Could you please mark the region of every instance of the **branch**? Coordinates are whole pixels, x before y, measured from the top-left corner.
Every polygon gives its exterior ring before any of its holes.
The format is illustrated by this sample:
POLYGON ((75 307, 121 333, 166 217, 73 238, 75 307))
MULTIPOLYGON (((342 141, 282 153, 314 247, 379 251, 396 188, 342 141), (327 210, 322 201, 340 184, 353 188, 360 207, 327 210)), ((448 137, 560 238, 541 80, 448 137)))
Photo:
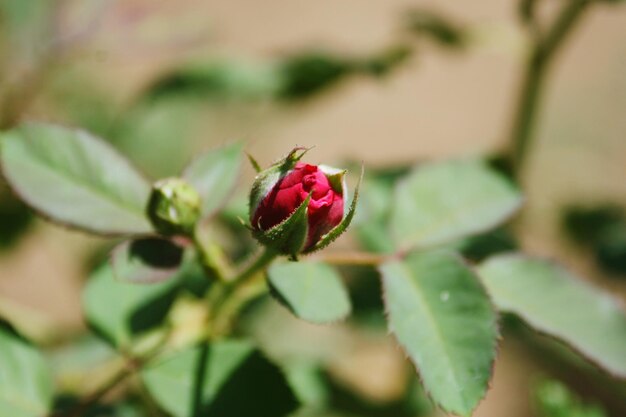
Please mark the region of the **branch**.
POLYGON ((358 252, 331 253, 310 256, 312 260, 317 260, 331 264, 336 265, 367 266, 377 266, 387 261, 390 257, 390 255, 386 255, 366 252, 358 252))
POLYGON ((535 37, 534 39, 521 88, 511 133, 512 158, 514 171, 519 178, 529 149, 532 143, 540 99, 542 95, 545 76, 550 64, 567 37, 580 20, 584 13, 593 2, 593 0, 567 0, 552 26, 548 29, 545 36, 535 37))

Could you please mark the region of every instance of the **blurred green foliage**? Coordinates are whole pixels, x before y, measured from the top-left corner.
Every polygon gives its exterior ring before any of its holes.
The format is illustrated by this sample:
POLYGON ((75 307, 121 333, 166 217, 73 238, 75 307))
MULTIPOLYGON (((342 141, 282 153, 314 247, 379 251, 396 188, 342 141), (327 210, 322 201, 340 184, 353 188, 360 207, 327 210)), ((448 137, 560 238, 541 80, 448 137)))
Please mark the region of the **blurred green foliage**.
POLYGON ((617 276, 626 276, 626 213, 623 208, 614 204, 599 204, 586 206, 574 205, 564 208, 562 216, 562 227, 565 233, 575 242, 583 247, 589 248, 594 254, 597 263, 604 271, 617 276))
POLYGON ((42 48, 41 41, 45 39, 45 35, 50 29, 53 13, 55 9, 54 2, 47 0, 0 0, 0 31, 2 32, 1 43, 4 53, 10 53, 14 58, 21 54, 24 57, 31 56, 40 52, 42 48))
POLYGON ((148 89, 144 95, 144 99, 157 99, 174 95, 185 95, 191 98, 200 98, 217 100, 232 99, 239 99, 248 100, 261 99, 273 95, 277 89, 280 82, 275 66, 251 62, 218 61, 213 63, 203 64, 193 64, 176 70, 156 80, 148 89))
POLYGON ((428 398, 417 377, 411 379, 403 396, 399 399, 394 401, 378 403, 374 402, 351 390, 347 387, 328 377, 327 383, 330 389, 330 409, 341 413, 341 416, 378 417, 417 417, 430 415, 434 408, 431 402, 428 398))
POLYGON ((28 228, 33 218, 31 210, 20 200, 11 193, 2 179, 0 179, 0 251, 11 247, 17 242, 19 238, 28 228))
POLYGON ((434 41, 441 46, 451 48, 460 48, 465 46, 467 38, 464 28, 457 23, 439 13, 424 9, 416 9, 408 12, 406 18, 406 26, 408 30, 418 37, 425 37, 434 41))
POLYGON ((355 57, 322 50, 307 51, 288 54, 266 63, 258 62, 215 61, 203 64, 190 64, 174 70, 158 79, 144 91, 143 99, 152 100, 175 96, 217 101, 230 100, 248 101, 253 100, 270 99, 280 101, 290 101, 307 99, 329 89, 349 76, 363 74, 379 77, 385 75, 406 61, 412 51, 404 45, 397 45, 365 57, 355 57))
POLYGON ((535 391, 535 400, 539 417, 608 417, 602 408, 594 404, 586 404, 566 387, 563 383, 555 380, 544 380, 537 384, 535 391))

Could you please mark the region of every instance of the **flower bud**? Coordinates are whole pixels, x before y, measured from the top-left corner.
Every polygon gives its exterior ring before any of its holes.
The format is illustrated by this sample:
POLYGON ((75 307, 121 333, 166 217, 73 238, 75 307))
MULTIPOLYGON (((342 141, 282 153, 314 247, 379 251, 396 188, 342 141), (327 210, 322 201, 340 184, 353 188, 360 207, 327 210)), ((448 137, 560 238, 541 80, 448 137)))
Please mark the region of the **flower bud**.
POLYGON ((201 199, 198 193, 193 187, 183 180, 179 178, 168 178, 157 181, 153 185, 147 209, 148 215, 153 225, 158 232, 167 235, 183 234, 187 235, 191 233, 200 216, 201 199))
POLYGON ((306 151, 297 147, 284 159, 258 174, 253 185, 250 200, 250 221, 255 238, 265 245, 280 253, 295 256, 300 253, 307 253, 324 247, 345 230, 353 215, 355 199, 348 212, 345 205, 346 188, 344 178, 346 171, 321 165, 319 166, 298 162, 306 151))

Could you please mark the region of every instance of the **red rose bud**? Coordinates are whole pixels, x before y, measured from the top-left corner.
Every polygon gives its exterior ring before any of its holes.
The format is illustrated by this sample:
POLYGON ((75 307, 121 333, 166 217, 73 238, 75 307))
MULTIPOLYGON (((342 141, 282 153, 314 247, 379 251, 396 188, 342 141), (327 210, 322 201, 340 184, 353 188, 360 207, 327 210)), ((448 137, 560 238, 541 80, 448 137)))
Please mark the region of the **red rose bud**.
POLYGON ((324 247, 341 234, 349 224, 352 218, 356 200, 353 200, 350 210, 346 213, 344 201, 346 192, 344 179, 345 171, 321 165, 317 166, 298 162, 305 151, 296 148, 285 158, 257 175, 250 197, 250 220, 255 237, 264 245, 271 247, 281 253, 295 256, 300 253, 307 253, 324 247))

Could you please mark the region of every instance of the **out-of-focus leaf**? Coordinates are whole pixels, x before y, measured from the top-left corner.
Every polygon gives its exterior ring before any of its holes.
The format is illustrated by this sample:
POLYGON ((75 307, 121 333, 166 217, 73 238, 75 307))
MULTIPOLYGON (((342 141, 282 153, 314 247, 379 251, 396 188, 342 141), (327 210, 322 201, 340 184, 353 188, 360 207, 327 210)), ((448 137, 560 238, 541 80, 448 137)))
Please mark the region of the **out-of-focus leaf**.
POLYGON ((155 82, 144 95, 149 98, 153 99, 184 95, 194 97, 209 99, 261 99, 271 97, 275 94, 279 84, 278 73, 273 65, 265 65, 257 63, 233 62, 214 62, 216 63, 190 65, 165 76, 155 82))
POLYGON ((12 327, 29 340, 39 345, 49 344, 54 341, 58 340, 61 332, 58 323, 55 322, 54 318, 45 312, 35 307, 28 306, 15 301, 8 296, 0 295, 0 324, 2 319, 9 321, 12 327))
POLYGON ((419 166, 405 179, 401 181, 396 190, 391 220, 391 231, 398 245, 404 248, 433 246, 446 243, 481 232, 486 231, 508 219, 521 206, 522 198, 517 188, 505 178, 486 166, 483 162, 475 160, 458 160, 419 166))
POLYGON ((143 381, 157 403, 175 417, 189 417, 209 415, 213 417, 247 416, 264 417, 277 417, 286 416, 297 407, 298 402, 281 371, 264 357, 247 341, 223 340, 209 344, 196 347, 177 352, 145 368, 141 373, 143 381))
POLYGON ((183 259, 184 249, 171 240, 158 237, 147 237, 123 242, 114 249, 111 254, 111 263, 115 276, 118 280, 136 284, 161 282, 170 279, 176 275, 183 259))
MULTIPOLYGON (((54 103, 54 109, 63 113, 63 118, 69 120, 72 125, 79 126, 95 135, 105 138, 110 141, 116 125, 120 120, 119 104, 115 99, 115 92, 104 83, 97 83, 90 71, 82 66, 73 66, 65 65, 62 71, 56 71, 46 84, 46 88, 41 93, 45 102, 54 103)), ((123 112, 123 118, 128 117, 129 111, 123 112)))
POLYGON ((567 207, 563 210, 562 219, 562 226, 565 232, 573 239, 577 242, 588 245, 594 244, 600 240, 607 231, 619 226, 618 225, 624 221, 624 210, 615 205, 608 204, 593 206, 578 206, 578 205, 567 207))
POLYGON ((573 276, 563 268, 551 263, 518 255, 502 255, 490 259, 479 267, 479 274, 499 309, 518 315, 530 325, 543 332, 556 337, 567 343, 597 364, 616 375, 626 378, 626 314, 615 299, 573 276))
POLYGON ((339 58, 323 52, 312 52, 294 55, 285 59, 281 64, 280 69, 282 84, 278 94, 279 98, 290 100, 305 99, 337 83, 354 70, 354 65, 352 61, 339 58))
POLYGON ((219 217, 227 226, 241 229, 241 220, 249 217, 248 197, 247 193, 241 192, 237 192, 227 203, 219 213, 219 217))
POLYGON ((409 409, 412 416, 429 416, 433 414, 434 408, 432 401, 430 401, 424 388, 420 382, 418 376, 414 376, 411 380, 407 389, 406 397, 407 407, 409 409))
POLYGON ((440 15, 430 11, 424 10, 415 10, 410 12, 407 18, 407 25, 409 30, 419 36, 428 36, 443 46, 454 47, 460 47, 464 46, 465 40, 465 35, 463 29, 458 25, 440 15))
POLYGON ((375 76, 383 76, 404 62, 410 56, 411 50, 404 45, 394 45, 379 52, 363 57, 348 57, 325 51, 300 52, 277 58, 273 63, 243 62, 218 62, 190 65, 165 76, 155 82, 144 95, 148 99, 175 97, 195 97, 210 100, 237 100, 248 101, 268 99, 291 101, 308 99, 330 88, 348 76, 362 73, 375 76))
POLYGON ((398 45, 385 49, 379 53, 370 57, 366 57, 361 63, 357 62, 357 66, 360 66, 362 71, 375 76, 384 76, 391 72, 394 69, 408 60, 412 53, 412 49, 407 46, 403 45, 398 45))
POLYGON ((598 263, 604 271, 614 274, 626 276, 626 219, 623 224, 606 232, 598 242, 595 247, 595 255, 598 263))
POLYGON ((114 403, 97 402, 85 407, 80 406, 81 398, 77 396, 69 394, 63 394, 55 397, 55 410, 58 415, 65 415, 73 413, 76 408, 81 407, 81 413, 79 417, 146 417, 146 409, 140 405, 140 402, 135 399, 124 400, 122 401, 119 400, 114 403))
POLYGON ((393 260, 382 265, 383 284, 389 327, 417 367, 426 390, 445 411, 468 417, 486 393, 493 366, 497 336, 496 314, 485 291, 470 269, 455 254, 445 251, 410 253, 404 260, 393 260))
POLYGON ((518 248, 517 242, 512 234, 505 228, 499 228, 483 234, 468 237, 455 245, 456 249, 461 252, 464 257, 474 262, 478 262, 483 260, 498 253, 510 252, 518 248))
POLYGON ((278 263, 271 266, 268 271, 268 281, 274 295, 299 318, 316 323, 324 323, 336 321, 344 318, 349 314, 351 309, 349 297, 340 277, 333 268, 323 263, 303 262, 291 262, 287 263, 278 263))
POLYGON ((175 279, 152 285, 143 285, 120 282, 115 278, 113 270, 109 265, 105 264, 93 273, 86 286, 83 295, 83 309, 88 322, 102 335, 115 346, 123 349, 128 347, 135 336, 161 323, 173 301, 173 290, 177 283, 175 279))
POLYGON ((319 365, 312 361, 301 360, 285 365, 285 374, 289 384, 299 401, 306 407, 311 410, 315 409, 318 410, 323 409, 328 403, 330 394, 326 385, 325 380, 319 365))
POLYGON ((397 398, 378 399, 374 401, 368 394, 342 381, 333 379, 331 375, 327 375, 326 380, 327 388, 330 392, 330 404, 327 409, 322 411, 318 409, 305 407, 303 411, 292 417, 383 417, 391 416, 396 417, 421 417, 432 416, 433 407, 432 402, 426 395, 416 375, 411 383, 406 388, 405 395, 397 398))
POLYGON ((388 253, 394 251, 394 245, 393 241, 389 235, 388 226, 388 220, 391 209, 391 201, 393 193, 393 188, 391 184, 387 184, 381 181, 370 179, 366 179, 363 185, 360 208, 355 217, 353 228, 360 243, 365 249, 377 252, 388 253))
POLYGON ((21 201, 9 192, 8 187, 2 179, 0 179, 0 249, 12 247, 28 228, 33 218, 32 213, 28 207, 21 201))
POLYGON ((574 206, 568 207, 563 211, 562 223, 564 231, 576 242, 593 250, 598 265, 607 273, 626 276, 626 214, 622 208, 613 204, 606 204, 593 206, 574 206))
POLYGON ((125 159, 106 144, 86 132, 52 125, 34 123, 21 126, 2 135, 1 159, 5 176, 12 187, 27 203, 51 219, 73 227, 104 234, 120 234, 145 233, 152 230, 144 212, 151 186, 125 159))
POLYGON ((213 213, 219 208, 224 205, 226 199, 231 193, 237 181, 241 163, 242 143, 236 143, 231 145, 206 153, 194 160, 185 170, 183 176, 198 192, 202 199, 202 215, 207 216, 213 213))
POLYGON ((566 386, 559 382, 554 380, 544 380, 539 383, 535 390, 535 398, 540 417, 606 417, 607 415, 598 405, 586 405, 571 393, 566 386))
POLYGON ((394 243, 389 233, 389 220, 391 212, 394 188, 397 181, 409 172, 409 167, 395 167, 383 169, 370 169, 365 176, 361 192, 361 201, 359 209, 355 216, 352 229, 359 242, 365 249, 376 252, 389 253, 394 252, 394 243))
POLYGON ((100 338, 90 332, 77 338, 68 344, 63 344, 53 348, 47 355, 56 378, 60 380, 62 385, 65 380, 70 379, 73 381, 83 381, 85 377, 89 377, 95 368, 100 366, 105 367, 110 364, 112 360, 120 357, 112 347, 100 338))
POLYGON ((4 32, 3 35, 9 39, 13 51, 25 52, 31 57, 40 51, 35 48, 40 47, 49 28, 50 19, 54 6, 53 2, 45 0, 28 0, 24 1, 6 0, 0 0, 0 26, 4 32))
POLYGON ((38 351, 7 331, 0 329, 0 417, 40 417, 48 414, 52 401, 53 391, 53 382, 46 364, 38 351))
POLYGON ((203 136, 208 136, 203 121, 206 117, 206 108, 182 97, 139 104, 129 109, 114 127, 111 138, 113 144, 127 155, 145 172, 154 178, 163 178, 178 175, 193 154, 193 139, 199 128, 203 128, 203 136))

